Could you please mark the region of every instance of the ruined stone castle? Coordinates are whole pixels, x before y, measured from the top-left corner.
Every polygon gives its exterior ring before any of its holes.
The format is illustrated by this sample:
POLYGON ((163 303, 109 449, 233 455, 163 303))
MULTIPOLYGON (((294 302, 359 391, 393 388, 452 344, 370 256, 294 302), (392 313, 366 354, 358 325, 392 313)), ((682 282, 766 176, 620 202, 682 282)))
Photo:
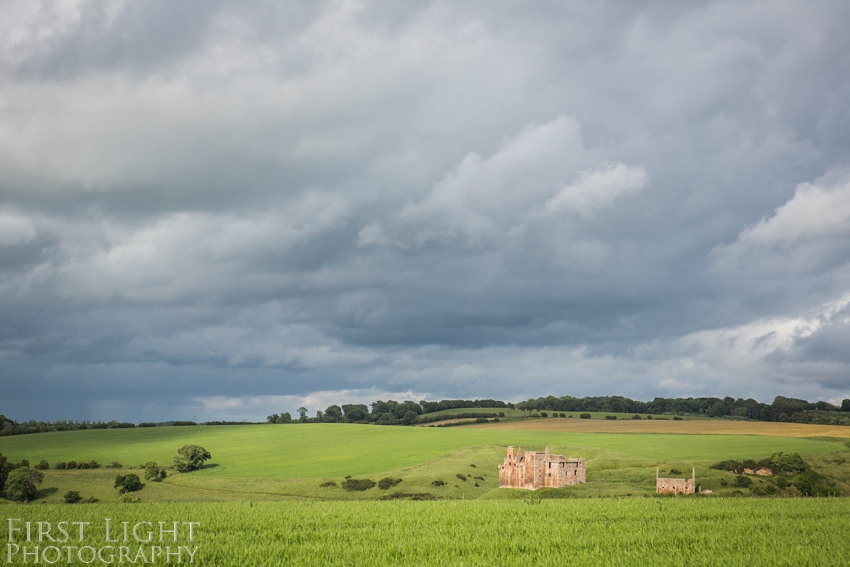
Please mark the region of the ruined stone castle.
POLYGON ((499 465, 499 474, 500 488, 517 488, 533 490, 543 487, 562 487, 586 482, 586 460, 579 458, 566 458, 562 455, 556 455, 550 454, 548 445, 544 452, 524 452, 521 446, 516 454, 513 446, 507 448, 507 454, 503 465, 499 465))
POLYGON ((695 494, 695 467, 692 471, 692 479, 664 478, 660 478, 658 468, 656 470, 656 487, 657 493, 688 494, 695 494))

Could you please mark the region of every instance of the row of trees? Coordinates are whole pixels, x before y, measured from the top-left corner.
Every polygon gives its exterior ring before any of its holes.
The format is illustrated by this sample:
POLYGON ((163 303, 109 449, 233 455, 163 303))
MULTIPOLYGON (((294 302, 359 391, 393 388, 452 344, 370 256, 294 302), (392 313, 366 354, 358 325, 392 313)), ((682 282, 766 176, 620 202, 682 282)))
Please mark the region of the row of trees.
MULTIPOLYGON (((377 401, 370 404, 352 404, 332 405, 310 417, 307 407, 298 407, 296 419, 288 412, 268 415, 267 423, 322 422, 371 423, 381 425, 408 425, 417 422, 418 416, 448 410, 466 408, 491 408, 520 409, 529 414, 542 411, 553 412, 603 412, 655 414, 704 415, 711 417, 729 417, 752 420, 844 425, 850 425, 850 399, 844 399, 839 407, 824 401, 815 402, 778 396, 769 404, 759 402, 754 399, 705 397, 701 398, 656 398, 647 403, 620 396, 587 397, 579 398, 569 396, 557 397, 551 396, 532 399, 515 404, 492 399, 425 401, 377 401)), ((0 436, 79 429, 136 428, 134 423, 111 421, 28 421, 19 423, 0 414, 0 436)), ((172 421, 160 423, 141 423, 137 427, 149 427, 169 425, 198 425, 192 421, 172 421)), ((215 425, 246 424, 249 422, 234 422, 214 421, 206 424, 215 425)))
POLYGON ((5 436, 56 431, 64 431, 84 429, 102 429, 133 428, 137 426, 133 423, 125 422, 120 422, 113 420, 108 422, 98 421, 90 421, 86 420, 80 421, 61 420, 57 421, 41 421, 31 420, 19 423, 3 415, 0 415, 0 436, 5 436))
POLYGON ((298 418, 294 419, 289 413, 273 414, 267 417, 267 423, 318 422, 333 423, 375 423, 381 425, 394 425, 399 424, 408 425, 415 422, 422 414, 460 408, 512 408, 513 405, 499 400, 485 399, 477 400, 443 400, 439 402, 420 401, 419 403, 411 401, 398 402, 393 400, 385 401, 379 400, 368 405, 364 404, 353 404, 331 405, 323 411, 318 410, 313 418, 309 416, 309 410, 303 406, 297 409, 298 418))
POLYGON ((522 410, 528 415, 539 412, 604 412, 646 414, 699 415, 767 421, 787 421, 844 425, 850 425, 850 400, 845 399, 840 406, 821 401, 812 403, 805 400, 777 396, 771 404, 761 403, 753 399, 708 397, 702 398, 656 398, 647 403, 620 396, 588 397, 579 398, 568 396, 559 397, 549 396, 529 400, 515 404, 492 399, 472 400, 443 400, 439 402, 419 401, 377 401, 370 404, 352 404, 332 405, 311 417, 306 407, 298 408, 295 420, 289 413, 273 414, 267 417, 267 423, 319 422, 332 423, 366 423, 382 425, 409 425, 426 421, 423 415, 457 408, 501 408, 522 410))
MULTIPOLYGON (((6 436, 61 431, 97 429, 141 428, 171 426, 196 426, 201 424, 194 421, 168 421, 155 423, 151 422, 142 422, 137 425, 130 422, 119 422, 114 420, 106 422, 102 421, 90 421, 86 420, 78 421, 67 420, 49 421, 41 421, 31 420, 19 423, 0 414, 0 436, 6 436)), ((211 421, 203 423, 203 425, 250 425, 254 422, 240 421, 211 421)))
POLYGON ((723 398, 710 397, 700 398, 656 398, 648 403, 619 396, 593 397, 576 398, 569 396, 559 397, 549 396, 545 398, 530 399, 516 404, 516 408, 527 412, 542 411, 576 412, 583 411, 659 414, 705 415, 709 417, 735 417, 743 419, 767 421, 793 421, 819 423, 813 416, 817 414, 831 414, 832 418, 845 419, 850 416, 835 415, 840 412, 850 413, 850 400, 846 399, 838 406, 822 401, 812 403, 805 400, 777 396, 771 404, 761 403, 751 398, 747 399, 727 397, 723 398))

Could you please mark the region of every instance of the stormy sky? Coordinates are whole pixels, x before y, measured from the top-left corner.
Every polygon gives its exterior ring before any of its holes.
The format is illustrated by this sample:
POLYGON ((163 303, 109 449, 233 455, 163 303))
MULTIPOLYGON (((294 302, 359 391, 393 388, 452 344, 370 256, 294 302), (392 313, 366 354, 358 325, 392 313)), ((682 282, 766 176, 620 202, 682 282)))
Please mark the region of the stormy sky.
POLYGON ((544 395, 738 396, 770 401, 778 395, 837 401, 850 392, 850 2, 683 2, 341 1, 6 0, 0 8, 0 412, 16 419, 261 419, 269 413, 380 399, 496 398, 515 401, 544 395))

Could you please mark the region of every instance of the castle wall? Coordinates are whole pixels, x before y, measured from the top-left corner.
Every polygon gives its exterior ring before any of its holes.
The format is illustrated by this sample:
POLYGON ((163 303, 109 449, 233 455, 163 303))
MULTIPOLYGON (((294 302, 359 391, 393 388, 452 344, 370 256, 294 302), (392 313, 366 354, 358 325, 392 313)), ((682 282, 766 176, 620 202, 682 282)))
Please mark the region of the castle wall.
POLYGON ((586 482, 586 460, 574 458, 567 459, 562 455, 551 455, 547 448, 545 452, 524 452, 520 446, 518 453, 514 453, 514 448, 509 446, 504 464, 499 466, 500 488, 517 488, 533 490, 543 487, 562 487, 586 482))
POLYGON ((659 478, 657 469, 656 476, 656 489, 657 493, 688 494, 695 494, 695 470, 693 471, 691 479, 665 478, 659 478))

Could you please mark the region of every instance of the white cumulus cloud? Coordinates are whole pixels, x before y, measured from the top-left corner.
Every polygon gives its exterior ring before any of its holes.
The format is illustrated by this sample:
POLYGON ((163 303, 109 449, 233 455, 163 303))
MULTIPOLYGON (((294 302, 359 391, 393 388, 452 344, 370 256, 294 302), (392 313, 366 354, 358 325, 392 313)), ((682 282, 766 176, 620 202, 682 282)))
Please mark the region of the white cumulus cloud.
POLYGON ((29 218, 12 213, 6 212, 0 212, 0 246, 11 246, 28 242, 34 238, 36 233, 35 225, 29 218))
POLYGON ((550 214, 566 211, 575 211, 586 217, 591 214, 597 209, 610 205, 618 198, 624 195, 637 193, 646 186, 648 177, 644 167, 630 167, 621 163, 605 163, 593 170, 585 170, 579 173, 578 178, 571 184, 562 186, 561 191, 545 204, 545 211, 550 214))

